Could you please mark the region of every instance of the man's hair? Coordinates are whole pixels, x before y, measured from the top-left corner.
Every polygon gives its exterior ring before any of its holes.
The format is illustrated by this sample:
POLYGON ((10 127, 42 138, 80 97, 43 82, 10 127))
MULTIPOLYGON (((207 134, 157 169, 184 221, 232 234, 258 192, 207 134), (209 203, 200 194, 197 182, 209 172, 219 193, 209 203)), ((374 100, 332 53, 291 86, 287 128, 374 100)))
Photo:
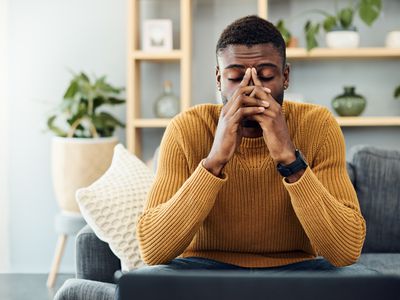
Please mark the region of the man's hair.
POLYGON ((217 43, 216 50, 217 58, 219 53, 230 45, 245 45, 248 47, 259 44, 272 44, 278 51, 282 59, 283 67, 286 62, 286 46, 282 35, 272 23, 255 15, 251 15, 239 19, 227 26, 221 34, 217 43))

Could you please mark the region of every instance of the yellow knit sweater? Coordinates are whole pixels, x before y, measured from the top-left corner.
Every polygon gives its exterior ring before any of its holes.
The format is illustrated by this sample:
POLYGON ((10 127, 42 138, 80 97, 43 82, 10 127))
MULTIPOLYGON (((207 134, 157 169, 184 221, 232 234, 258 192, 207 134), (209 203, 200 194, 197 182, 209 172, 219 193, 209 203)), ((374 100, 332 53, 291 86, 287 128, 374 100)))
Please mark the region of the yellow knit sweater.
POLYGON ((222 105, 207 104, 196 106, 174 118, 165 131, 160 148, 159 163, 154 184, 148 196, 146 207, 137 224, 137 231, 142 257, 147 264, 164 264, 177 257, 203 257, 245 267, 270 267, 288 264, 314 258, 319 255, 324 257, 337 267, 354 263, 359 257, 365 237, 365 222, 360 212, 358 200, 346 170, 344 139, 340 128, 332 114, 325 108, 315 105, 284 101, 282 108, 294 146, 301 150, 309 165, 302 177, 295 183, 287 183, 277 171, 263 138, 243 138, 240 147, 224 168, 222 178, 216 177, 202 166, 202 161, 208 154, 211 148, 222 105))

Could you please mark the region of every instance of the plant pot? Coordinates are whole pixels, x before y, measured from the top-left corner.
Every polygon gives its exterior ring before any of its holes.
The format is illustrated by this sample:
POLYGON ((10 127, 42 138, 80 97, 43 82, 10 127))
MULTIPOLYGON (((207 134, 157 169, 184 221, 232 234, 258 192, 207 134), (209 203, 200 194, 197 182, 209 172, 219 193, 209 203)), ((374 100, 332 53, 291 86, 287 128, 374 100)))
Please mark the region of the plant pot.
POLYGON ((328 32, 327 32, 325 37, 326 41, 326 44, 328 48, 356 48, 359 46, 360 38, 359 34, 357 31, 349 30, 336 30, 328 32))
POLYGON ((344 93, 335 97, 332 101, 332 106, 336 112, 340 116, 359 116, 364 110, 366 106, 366 99, 362 96, 355 93, 355 86, 345 86, 344 89, 344 93))
POLYGON ((398 31, 392 31, 387 34, 385 42, 386 47, 391 48, 400 48, 400 30, 398 31))
POLYGON ((77 189, 90 185, 102 175, 110 167, 113 154, 113 150, 118 141, 116 137, 104 138, 70 138, 54 137, 52 143, 52 175, 54 191, 60 208, 64 211, 79 213, 79 208, 75 200, 75 193, 77 189))

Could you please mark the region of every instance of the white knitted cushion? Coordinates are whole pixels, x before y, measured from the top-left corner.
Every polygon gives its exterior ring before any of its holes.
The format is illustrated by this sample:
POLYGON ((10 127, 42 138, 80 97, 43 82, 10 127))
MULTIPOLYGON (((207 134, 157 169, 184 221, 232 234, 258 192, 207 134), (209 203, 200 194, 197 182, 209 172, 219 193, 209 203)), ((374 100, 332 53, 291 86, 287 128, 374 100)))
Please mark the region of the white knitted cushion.
POLYGON ((130 270, 145 265, 140 257, 138 241, 136 239, 136 223, 138 215, 142 212, 144 203, 148 192, 153 181, 153 175, 147 166, 135 156, 129 152, 119 143, 114 149, 114 153, 111 165, 107 171, 96 181, 88 187, 80 189, 76 192, 76 198, 83 216, 86 221, 100 239, 108 243, 111 249, 120 260, 123 270, 130 270))

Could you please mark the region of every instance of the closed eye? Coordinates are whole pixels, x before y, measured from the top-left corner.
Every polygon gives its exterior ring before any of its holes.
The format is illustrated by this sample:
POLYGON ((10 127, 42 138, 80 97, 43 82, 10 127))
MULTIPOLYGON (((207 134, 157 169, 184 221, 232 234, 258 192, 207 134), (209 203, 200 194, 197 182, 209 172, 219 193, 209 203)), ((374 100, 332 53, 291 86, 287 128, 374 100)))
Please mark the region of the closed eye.
POLYGON ((241 78, 228 78, 228 80, 234 82, 238 82, 242 81, 243 77, 239 77, 241 78))
POLYGON ((273 79, 275 77, 257 77, 262 81, 269 81, 273 79))
MULTIPOLYGON (((262 81, 269 81, 273 79, 275 77, 257 77, 262 81)), ((228 80, 234 82, 238 82, 242 81, 243 78, 241 77, 239 78, 228 78, 228 80)))

